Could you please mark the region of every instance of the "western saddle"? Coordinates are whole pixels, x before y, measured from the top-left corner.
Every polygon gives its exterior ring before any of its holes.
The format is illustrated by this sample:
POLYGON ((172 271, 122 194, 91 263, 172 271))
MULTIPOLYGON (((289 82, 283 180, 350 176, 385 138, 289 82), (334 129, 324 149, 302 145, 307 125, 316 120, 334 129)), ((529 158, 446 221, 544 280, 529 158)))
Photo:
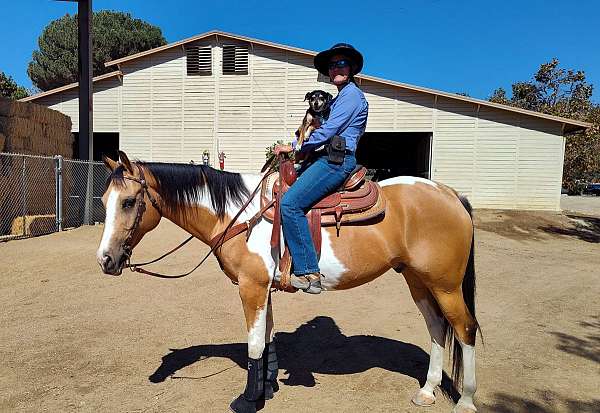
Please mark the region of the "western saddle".
MULTIPOLYGON (((312 239, 318 256, 321 250, 321 227, 326 226, 336 226, 338 238, 341 226, 371 220, 381 216, 385 213, 386 201, 380 190, 380 186, 376 182, 365 180, 366 168, 358 165, 337 191, 327 196, 314 205, 307 214, 312 239)), ((260 211, 248 221, 235 225, 213 238, 210 242, 212 249, 216 249, 221 244, 245 231, 248 239, 255 224, 262 218, 273 223, 270 245, 281 254, 280 236, 281 230, 280 202, 283 195, 295 181, 297 176, 292 160, 279 156, 279 173, 272 171, 262 179, 260 201, 260 211)), ((290 285, 291 259, 289 250, 286 244, 278 265, 282 276, 273 282, 273 287, 284 291, 293 292, 298 291, 290 285)))
MULTIPOLYGON (((327 196, 314 205, 307 214, 312 239, 318 258, 321 251, 321 227, 326 226, 335 226, 339 238, 341 225, 362 222, 375 218, 385 213, 385 199, 380 193, 380 186, 376 183, 365 179, 367 169, 358 164, 348 178, 337 191, 327 196)), ((271 247, 281 252, 280 238, 281 230, 280 202, 283 195, 298 178, 292 160, 281 157, 279 172, 274 174, 263 182, 261 190, 261 204, 262 216, 273 224, 271 239, 271 247)), ((290 286, 291 257, 286 244, 283 255, 278 262, 282 277, 274 282, 274 287, 287 291, 293 292, 297 290, 290 286)))

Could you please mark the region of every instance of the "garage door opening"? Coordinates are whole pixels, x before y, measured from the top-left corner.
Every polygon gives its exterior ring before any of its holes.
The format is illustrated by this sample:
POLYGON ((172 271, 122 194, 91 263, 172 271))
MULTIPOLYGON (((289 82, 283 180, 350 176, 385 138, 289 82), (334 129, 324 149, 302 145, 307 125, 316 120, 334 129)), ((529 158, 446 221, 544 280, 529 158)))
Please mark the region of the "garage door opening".
MULTIPOLYGON (((112 159, 118 159, 119 139, 119 133, 113 132, 93 132, 93 160, 97 161, 101 161, 104 154, 112 159)), ((74 156, 77 157, 79 152, 79 135, 78 131, 73 133, 75 139, 74 144, 74 156)))
POLYGON ((433 133, 371 132, 367 132, 361 137, 357 150, 357 162, 368 168, 372 180, 377 181, 397 176, 414 176, 426 178, 430 178, 431 141, 433 133))

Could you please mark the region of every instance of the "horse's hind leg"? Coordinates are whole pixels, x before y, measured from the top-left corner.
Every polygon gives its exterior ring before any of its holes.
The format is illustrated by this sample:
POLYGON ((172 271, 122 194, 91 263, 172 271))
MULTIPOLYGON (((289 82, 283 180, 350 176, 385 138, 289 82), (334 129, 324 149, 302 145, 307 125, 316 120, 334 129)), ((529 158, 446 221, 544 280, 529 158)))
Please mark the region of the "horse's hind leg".
POLYGON ((409 270, 404 270, 403 272, 412 296, 417 306, 424 317, 431 339, 431 347, 429 364, 426 383, 412 398, 413 403, 420 406, 428 406, 433 405, 436 399, 434 391, 442 382, 443 370, 443 357, 445 337, 445 326, 444 317, 435 299, 425 285, 409 270))
POLYGON ((463 379, 462 395, 454 409, 455 413, 472 413, 477 411, 473 402, 473 397, 476 391, 475 360, 475 343, 476 333, 478 326, 477 322, 468 309, 463 296, 462 290, 459 287, 453 291, 439 290, 434 289, 432 292, 444 315, 450 324, 454 332, 454 346, 455 346, 453 358, 454 364, 453 374, 455 383, 457 385, 461 375, 463 379), (460 349, 455 347, 459 345, 460 349))
POLYGON ((264 383, 265 379, 264 358, 267 324, 269 288, 269 284, 260 283, 251 279, 240 279, 239 293, 242 300, 248 333, 248 343, 247 384, 244 392, 231 403, 230 408, 234 413, 255 413, 257 410, 257 403, 264 403, 264 394, 265 390, 264 383))

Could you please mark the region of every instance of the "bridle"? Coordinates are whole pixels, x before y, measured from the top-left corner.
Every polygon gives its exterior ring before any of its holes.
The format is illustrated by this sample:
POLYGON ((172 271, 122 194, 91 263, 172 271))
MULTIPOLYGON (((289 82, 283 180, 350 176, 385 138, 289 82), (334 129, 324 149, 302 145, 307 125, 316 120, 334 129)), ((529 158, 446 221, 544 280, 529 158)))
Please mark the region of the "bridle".
POLYGON ((141 189, 136 195, 137 208, 135 220, 127 236, 122 244, 122 248, 126 256, 126 263, 124 267, 130 268, 131 272, 136 272, 160 278, 182 278, 192 273, 205 262, 207 258, 227 241, 232 238, 246 231, 248 239, 251 230, 254 225, 260 218, 265 211, 273 205, 274 201, 269 202, 257 213, 246 222, 235 225, 234 224, 242 213, 250 204, 266 179, 274 170, 275 166, 274 157, 266 161, 260 172, 266 172, 256 187, 250 195, 248 199, 233 218, 224 230, 211 239, 209 243, 211 247, 210 251, 206 255, 195 267, 186 273, 178 275, 165 275, 149 271, 140 267, 157 262, 176 251, 194 238, 194 235, 190 235, 187 239, 174 248, 157 258, 147 262, 131 264, 130 259, 133 251, 132 242, 135 232, 138 228, 142 220, 143 215, 146 210, 145 199, 146 195, 153 206, 162 217, 162 211, 157 201, 150 192, 142 167, 136 164, 140 178, 130 175, 123 174, 123 178, 129 180, 136 182, 141 185, 141 189))
POLYGON ((135 219, 133 224, 129 231, 129 232, 122 244, 122 248, 127 258, 127 262, 126 266, 130 267, 131 265, 129 261, 133 250, 132 243, 135 231, 137 230, 142 220, 143 215, 146 211, 145 196, 147 195, 152 205, 159 213, 162 216, 161 208, 156 200, 149 191, 149 188, 147 184, 143 170, 139 165, 136 165, 140 176, 140 178, 123 174, 123 178, 129 180, 136 182, 141 185, 141 190, 136 195, 137 210, 135 219))

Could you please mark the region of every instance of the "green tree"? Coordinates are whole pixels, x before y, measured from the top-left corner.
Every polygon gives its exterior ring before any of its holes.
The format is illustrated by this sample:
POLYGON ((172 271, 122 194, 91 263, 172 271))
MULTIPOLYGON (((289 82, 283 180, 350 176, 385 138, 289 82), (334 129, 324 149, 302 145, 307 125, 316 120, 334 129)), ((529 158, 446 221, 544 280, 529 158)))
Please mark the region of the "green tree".
MULTIPOLYGON (((93 12, 92 21, 93 73, 96 76, 115 69, 103 66, 105 62, 160 46, 166 44, 160 28, 138 19, 134 19, 130 14, 126 13, 110 11, 93 12)), ((44 29, 38 40, 39 50, 35 50, 28 68, 28 74, 34 85, 44 91, 78 81, 78 38, 77 15, 66 15, 49 23, 44 29)))
POLYGON ((11 77, 6 75, 4 72, 0 71, 0 96, 7 97, 7 98, 17 100, 28 96, 29 95, 27 91, 24 87, 18 85, 11 77))
POLYGON ((584 72, 561 68, 556 58, 542 65, 534 75, 532 80, 517 82, 512 85, 512 95, 510 99, 503 88, 496 89, 489 99, 490 101, 567 118, 589 122, 594 125, 586 132, 567 136, 565 152, 563 179, 563 186, 572 192, 577 192, 581 182, 600 178, 600 105, 594 104, 591 100, 593 86, 587 82, 584 72))

